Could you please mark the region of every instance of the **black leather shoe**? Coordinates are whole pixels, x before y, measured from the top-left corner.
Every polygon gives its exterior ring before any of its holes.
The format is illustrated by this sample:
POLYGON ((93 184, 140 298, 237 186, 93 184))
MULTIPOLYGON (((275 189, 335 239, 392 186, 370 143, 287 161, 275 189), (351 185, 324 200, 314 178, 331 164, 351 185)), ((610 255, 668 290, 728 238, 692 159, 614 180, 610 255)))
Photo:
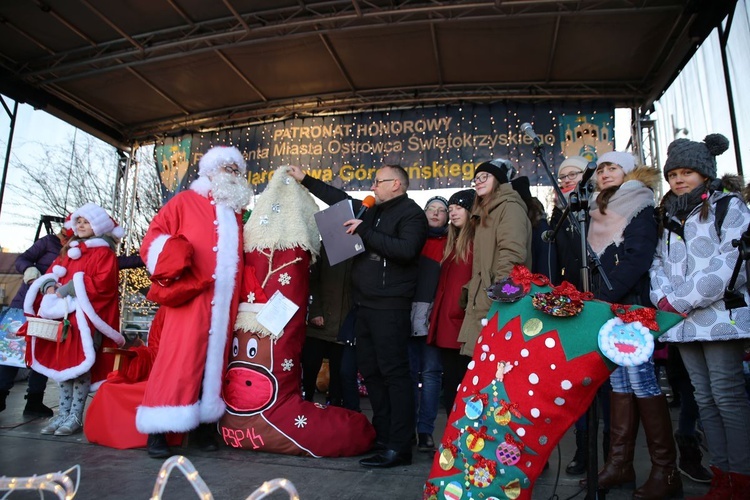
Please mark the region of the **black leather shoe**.
POLYGON ((217 451, 219 448, 216 439, 217 433, 213 424, 200 424, 198 428, 193 432, 192 437, 193 437, 195 446, 200 450, 210 452, 217 451))
POLYGON ((368 458, 363 459, 359 461, 360 465, 364 467, 383 468, 389 468, 404 465, 410 465, 412 461, 411 453, 403 453, 393 450, 387 450, 368 458))
POLYGON ((417 447, 418 451, 423 452, 431 452, 435 451, 435 444, 433 438, 430 434, 424 433, 419 433, 418 436, 418 440, 417 447))
POLYGON ((376 452, 381 452, 389 450, 387 444, 381 441, 375 441, 371 447, 371 451, 376 452))
POLYGON ((162 433, 163 434, 149 434, 147 440, 147 451, 150 458, 166 458, 171 456, 171 451, 167 443, 166 435, 162 433))

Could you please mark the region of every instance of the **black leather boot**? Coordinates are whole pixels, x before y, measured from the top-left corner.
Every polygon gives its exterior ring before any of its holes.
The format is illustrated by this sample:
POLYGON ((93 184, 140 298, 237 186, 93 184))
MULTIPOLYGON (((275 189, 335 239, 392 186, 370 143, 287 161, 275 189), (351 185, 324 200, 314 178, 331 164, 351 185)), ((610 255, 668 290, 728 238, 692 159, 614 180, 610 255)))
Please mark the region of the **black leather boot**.
POLYGON ((211 452, 216 451, 219 449, 216 438, 217 433, 215 424, 200 424, 198 428, 193 431, 191 436, 194 441, 195 447, 202 451, 207 451, 211 452))
POLYGON ((588 454, 586 444, 586 431, 576 429, 575 433, 576 449, 574 456, 570 463, 567 465, 565 470, 568 475, 580 475, 586 472, 587 458, 588 454))
POLYGON ((29 393, 24 397, 27 401, 23 414, 24 416, 43 417, 47 418, 52 417, 54 413, 52 409, 51 409, 43 404, 44 393, 29 393))
POLYGON ((166 458, 171 456, 172 454, 167 442, 166 435, 162 433, 157 434, 149 434, 147 440, 147 451, 150 458, 166 458))

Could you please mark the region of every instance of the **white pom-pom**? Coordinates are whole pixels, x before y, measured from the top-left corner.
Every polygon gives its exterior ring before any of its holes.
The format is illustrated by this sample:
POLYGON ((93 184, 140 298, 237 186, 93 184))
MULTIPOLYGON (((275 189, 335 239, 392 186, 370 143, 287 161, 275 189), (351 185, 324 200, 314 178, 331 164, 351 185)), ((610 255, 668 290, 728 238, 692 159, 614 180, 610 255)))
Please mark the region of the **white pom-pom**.
POLYGON ((77 247, 74 247, 69 249, 67 255, 72 259, 76 260, 80 258, 82 254, 81 249, 77 247))
POLYGON ((485 318, 484 317, 481 321, 482 326, 486 326, 488 324, 488 320, 485 318))
POLYGON ((64 277, 67 273, 67 269, 64 267, 59 265, 55 265, 53 268, 52 272, 55 276, 59 278, 64 277))

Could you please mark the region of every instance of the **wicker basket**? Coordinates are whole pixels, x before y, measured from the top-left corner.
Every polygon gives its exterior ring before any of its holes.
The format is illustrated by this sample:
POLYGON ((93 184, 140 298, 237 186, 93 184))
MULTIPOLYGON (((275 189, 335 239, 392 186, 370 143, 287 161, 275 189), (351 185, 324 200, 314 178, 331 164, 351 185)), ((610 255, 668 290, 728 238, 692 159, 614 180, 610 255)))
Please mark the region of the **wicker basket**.
POLYGON ((52 320, 33 317, 28 317, 27 320, 28 324, 27 331, 27 335, 36 337, 42 339, 53 341, 58 341, 58 329, 62 322, 57 320, 52 320))

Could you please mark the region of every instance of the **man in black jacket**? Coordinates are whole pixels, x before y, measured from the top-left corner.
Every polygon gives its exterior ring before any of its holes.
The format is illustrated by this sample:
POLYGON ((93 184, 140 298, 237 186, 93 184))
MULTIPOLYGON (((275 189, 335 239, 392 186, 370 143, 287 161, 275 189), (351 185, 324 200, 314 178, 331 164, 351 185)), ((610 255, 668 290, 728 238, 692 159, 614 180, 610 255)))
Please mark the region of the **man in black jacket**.
MULTIPOLYGON (((414 398, 409 369, 408 342, 411 333, 410 308, 416 286, 419 255, 426 240, 428 224, 423 210, 412 200, 407 197, 408 175, 399 165, 385 165, 377 170, 372 188, 377 205, 364 213, 361 220, 353 219, 346 222, 347 232, 358 234, 364 242, 365 252, 356 256, 352 267, 353 287, 353 301, 358 307, 355 327, 359 368, 364 378, 373 409, 373 424, 376 430, 376 455, 359 461, 362 466, 383 468, 411 464, 411 441, 414 431, 414 398)), ((297 166, 289 167, 289 174, 296 179, 314 195, 330 205, 349 197, 345 192, 307 175, 297 166)), ((362 202, 352 199, 355 212, 359 210, 362 202)))

